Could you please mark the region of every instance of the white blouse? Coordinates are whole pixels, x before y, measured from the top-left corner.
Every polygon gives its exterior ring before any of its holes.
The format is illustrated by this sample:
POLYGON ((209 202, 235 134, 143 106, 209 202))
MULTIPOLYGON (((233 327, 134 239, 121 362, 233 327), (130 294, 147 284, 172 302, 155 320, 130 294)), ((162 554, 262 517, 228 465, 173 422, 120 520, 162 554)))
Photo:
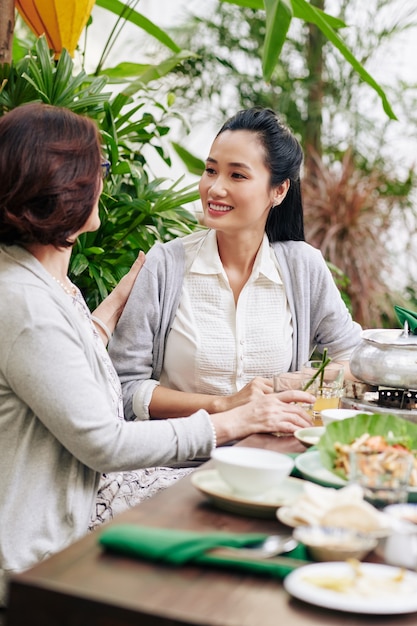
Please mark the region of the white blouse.
POLYGON ((218 253, 216 234, 215 230, 209 230, 203 238, 198 254, 192 259, 186 246, 186 266, 190 268, 185 277, 179 307, 167 341, 160 384, 169 388, 187 392, 222 395, 235 393, 256 376, 271 378, 274 374, 289 370, 292 358, 292 321, 275 254, 270 247, 266 234, 258 252, 250 278, 240 293, 237 304, 218 253))

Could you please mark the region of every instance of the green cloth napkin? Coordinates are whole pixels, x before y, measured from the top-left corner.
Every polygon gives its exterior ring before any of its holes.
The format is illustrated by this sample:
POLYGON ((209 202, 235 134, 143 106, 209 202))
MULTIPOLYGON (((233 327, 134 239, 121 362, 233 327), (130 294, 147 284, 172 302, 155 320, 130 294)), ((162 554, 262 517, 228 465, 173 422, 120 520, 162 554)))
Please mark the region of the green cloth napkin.
POLYGON ((399 306, 395 304, 394 308, 398 319, 402 327, 403 327, 406 320, 408 323, 409 329, 412 334, 417 334, 417 312, 412 311, 399 306))
POLYGON ((210 550, 221 547, 236 547, 250 546, 264 540, 268 535, 255 533, 242 534, 236 533, 214 532, 208 533, 139 526, 139 525, 123 524, 125 525, 114 525, 101 532, 98 539, 99 543, 107 549, 116 552, 157 562, 178 565, 189 563, 244 570, 253 573, 266 574, 276 578, 282 579, 296 567, 307 563, 307 555, 305 546, 299 545, 285 557, 283 556, 273 558, 253 560, 236 556, 223 556, 210 554, 210 550))

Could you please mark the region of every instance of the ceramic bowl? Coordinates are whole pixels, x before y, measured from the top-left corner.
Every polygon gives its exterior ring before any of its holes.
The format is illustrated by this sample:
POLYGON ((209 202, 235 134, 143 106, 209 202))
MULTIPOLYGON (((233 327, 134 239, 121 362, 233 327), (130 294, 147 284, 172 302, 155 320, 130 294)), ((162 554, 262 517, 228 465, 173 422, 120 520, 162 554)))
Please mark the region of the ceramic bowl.
POLYGON ((377 554, 389 565, 408 568, 416 570, 417 566, 417 503, 400 503, 386 506, 382 511, 394 519, 393 531, 390 535, 380 541, 377 550, 377 554))
POLYGON ((307 448, 315 445, 319 442, 320 438, 325 432, 325 427, 308 427, 299 429, 293 432, 295 438, 307 448))
POLYGON ((317 561, 343 561, 350 558, 360 560, 364 558, 367 554, 377 546, 378 540, 369 536, 350 529, 320 526, 300 526, 293 530, 294 538, 305 545, 311 558, 317 561))
POLYGON ((415 532, 417 532, 417 503, 401 503, 389 505, 384 508, 384 512, 404 522, 410 523, 415 525, 415 532))
POLYGON ((324 409, 320 414, 324 427, 333 422, 338 421, 358 415, 363 413, 370 414, 370 413, 364 411, 347 409, 324 409))
POLYGON ((281 483, 291 472, 294 466, 294 462, 292 458, 284 454, 269 450, 241 446, 218 447, 210 453, 216 468, 224 481, 237 493, 254 496, 260 496, 281 483))

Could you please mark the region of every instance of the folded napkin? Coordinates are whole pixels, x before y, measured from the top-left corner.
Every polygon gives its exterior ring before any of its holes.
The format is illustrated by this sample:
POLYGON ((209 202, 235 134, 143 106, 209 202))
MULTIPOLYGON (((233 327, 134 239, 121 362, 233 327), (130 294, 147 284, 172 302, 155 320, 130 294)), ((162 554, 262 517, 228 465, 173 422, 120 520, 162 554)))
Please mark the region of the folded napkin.
POLYGON ((107 549, 116 552, 156 562, 174 565, 197 564, 244 570, 253 573, 270 575, 275 578, 282 579, 295 568, 307 563, 307 555, 305 547, 300 544, 286 557, 282 556, 265 559, 255 559, 241 558, 239 554, 228 556, 214 553, 217 548, 225 547, 238 548, 253 545, 265 539, 268 535, 255 533, 242 534, 236 533, 214 532, 209 533, 139 526, 139 525, 124 524, 111 526, 99 534, 99 543, 107 549))
POLYGON ((396 305, 394 307, 398 320, 403 328, 405 321, 407 321, 410 332, 417 335, 417 312, 412 311, 396 305))
POLYGON ((389 526, 389 518, 386 513, 378 511, 369 503, 363 499, 363 490, 358 484, 351 484, 339 489, 324 487, 317 484, 305 481, 303 492, 298 497, 288 508, 288 513, 295 523, 301 525, 316 525, 346 527, 364 532, 381 530, 389 526))

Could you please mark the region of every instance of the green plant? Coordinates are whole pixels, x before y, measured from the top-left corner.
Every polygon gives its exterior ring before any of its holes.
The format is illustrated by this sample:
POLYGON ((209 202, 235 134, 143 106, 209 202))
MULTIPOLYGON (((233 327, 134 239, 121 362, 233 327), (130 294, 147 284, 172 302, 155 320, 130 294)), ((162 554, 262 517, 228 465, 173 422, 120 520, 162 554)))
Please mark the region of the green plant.
POLYGON ((151 180, 144 151, 151 148, 169 165, 170 159, 163 142, 170 129, 171 112, 168 106, 154 100, 150 91, 141 83, 139 96, 131 86, 118 94, 104 91, 108 83, 108 77, 104 75, 90 77, 82 70, 76 74, 73 61, 64 49, 58 62, 49 50, 45 39, 41 36, 27 56, 8 67, 3 66, 3 78, 0 96, 0 116, 14 107, 35 100, 69 108, 78 113, 90 116, 98 122, 103 139, 103 152, 111 163, 111 176, 106 180, 100 203, 101 227, 97 232, 83 234, 75 245, 70 264, 70 275, 82 290, 90 307, 95 308, 128 270, 140 250, 148 251, 155 241, 166 241, 178 235, 188 233, 198 227, 197 218, 183 206, 195 200, 199 197, 195 186, 180 187, 181 180, 174 182, 160 178, 151 180))
POLYGON ((45 37, 40 37, 36 42, 34 48, 25 56, 10 66, 0 66, 2 87, 0 93, 0 116, 15 107, 31 101, 38 101, 71 109, 75 112, 95 117, 103 110, 103 104, 110 98, 110 93, 102 93, 107 81, 106 76, 90 77, 82 70, 74 76, 74 64, 68 53, 64 50, 59 60, 55 63, 53 55, 49 50, 45 37))
MULTIPOLYGON (((151 182, 144 149, 153 148, 168 165, 170 160, 164 145, 164 139, 170 131, 171 101, 169 93, 166 107, 152 99, 149 83, 165 76, 181 63, 186 63, 196 57, 176 44, 168 34, 135 10, 139 0, 97 0, 97 5, 119 16, 109 42, 105 44, 103 53, 93 78, 82 72, 75 74, 72 61, 64 51, 59 62, 55 63, 45 45, 38 42, 36 50, 26 58, 21 58, 23 46, 13 45, 20 60, 12 67, 3 66, 0 99, 0 115, 14 106, 35 99, 62 105, 95 118, 102 129, 105 149, 112 164, 112 175, 106 185, 101 204, 102 229, 107 228, 108 239, 100 234, 96 237, 80 239, 71 266, 71 270, 89 298, 95 301, 105 295, 115 282, 112 272, 124 271, 139 245, 146 250, 156 239, 164 240, 197 227, 197 222, 192 214, 186 211, 183 205, 197 197, 197 191, 190 188, 181 191, 171 182, 159 180, 151 182), (105 68, 104 64, 110 58, 109 53, 126 20, 130 21, 161 43, 171 56, 153 64, 123 63, 113 68, 105 68), (102 91, 108 82, 125 84, 122 93, 115 96, 102 91), (134 225, 133 230, 119 228, 118 222, 124 219, 134 225), (106 265, 107 252, 116 256, 106 265)), ((264 78, 270 79, 293 17, 315 24, 336 47, 364 81, 371 85, 382 100, 387 114, 393 115, 383 91, 350 52, 337 32, 344 24, 338 19, 330 16, 304 0, 240 0, 231 3, 264 12, 264 32, 262 38, 262 69, 264 78)), ((185 162, 197 173, 202 164, 180 146, 173 144, 185 162)))
MULTIPOLYGON (((261 53, 262 61, 262 75, 265 82, 269 83, 284 45, 286 41, 294 18, 305 24, 313 24, 322 32, 325 39, 332 44, 359 76, 361 80, 368 84, 380 98, 385 112, 390 119, 395 117, 384 91, 352 53, 339 32, 346 26, 343 21, 317 8, 314 3, 306 0, 220 0, 228 3, 251 9, 263 11, 264 19, 264 35, 261 53)), ((96 4, 137 25, 172 50, 178 52, 174 42, 168 37, 166 32, 162 31, 157 26, 135 11, 139 0, 128 0, 124 3, 119 0, 96 0, 96 4)))
POLYGON ((140 250, 147 251, 157 241, 165 241, 190 232, 198 226, 196 217, 183 206, 198 199, 198 192, 194 185, 180 188, 181 179, 173 183, 161 178, 150 180, 143 151, 145 147, 152 147, 169 165, 170 159, 160 142, 169 130, 168 122, 169 112, 159 103, 154 103, 154 107, 161 114, 158 118, 147 109, 151 100, 149 92, 145 101, 134 101, 122 93, 104 105, 104 113, 100 118, 100 125, 106 153, 111 163, 111 173, 105 184, 100 203, 101 228, 94 233, 85 234, 77 240, 69 270, 83 291, 90 307, 94 308, 108 293, 129 268, 140 250))
MULTIPOLYGON (((107 190, 103 193, 100 204, 101 227, 97 232, 81 234, 74 248, 70 268, 70 273, 84 294, 89 305, 93 310, 129 269, 140 250, 146 251, 157 241, 166 241, 174 237, 191 232, 197 225, 197 221, 182 205, 196 199, 196 191, 192 188, 176 189, 176 184, 169 188, 162 187, 165 181, 156 179, 150 183, 145 176, 132 176, 129 182, 109 182, 108 187, 119 187, 118 193, 114 196, 107 190)), ((113 178, 120 178, 120 173, 113 178)))
MULTIPOLYGON (((325 43, 322 72, 309 71, 307 53, 309 46, 306 29, 298 29, 289 35, 268 85, 259 79, 262 48, 264 18, 261 11, 224 4, 219 10, 203 17, 190 17, 183 29, 179 25, 173 33, 176 40, 199 55, 180 65, 170 77, 170 88, 178 97, 184 109, 191 94, 190 117, 195 122, 220 110, 222 119, 232 111, 254 105, 269 106, 278 112, 296 133, 303 145, 306 157, 303 177, 307 240, 322 250, 346 304, 356 319, 366 325, 393 326, 393 302, 403 301, 392 279, 392 267, 399 264, 392 242, 400 229, 403 233, 403 256, 406 248, 406 261, 401 281, 410 273, 410 283, 414 282, 411 262, 416 215, 412 208, 412 194, 415 187, 415 171, 400 171, 401 163, 387 138, 398 123, 376 115, 376 97, 372 108, 363 105, 366 88, 353 68, 335 55, 332 47, 325 43), (308 125, 313 120, 308 108, 313 91, 321 94, 321 102, 316 103, 325 121, 308 134, 308 125), (227 98, 223 100, 218 89, 218 83, 227 86, 227 98), (348 164, 347 145, 353 146, 352 161, 348 164)), ((374 21, 373 16, 394 5, 394 0, 372 0, 363 7, 358 0, 344 0, 339 5, 348 24, 355 10, 366 17, 362 23, 349 29, 349 46, 364 65, 378 58, 378 51, 400 37, 411 25, 417 9, 398 6, 398 17, 387 26, 384 21, 374 21)), ((415 132, 414 86, 398 82, 392 90, 396 105, 409 122, 410 133, 415 132)))
POLYGON ((350 278, 345 289, 350 301, 354 318, 365 327, 381 326, 393 320, 392 298, 387 279, 391 274, 389 248, 390 233, 398 216, 396 207, 402 206, 404 211, 409 204, 409 193, 415 182, 415 176, 411 170, 402 185, 398 179, 391 186, 389 175, 382 169, 373 168, 367 169, 366 162, 359 160, 352 150, 348 150, 340 162, 328 165, 316 156, 316 177, 303 180, 302 187, 305 211, 305 227, 307 240, 322 251, 323 256, 350 278))

